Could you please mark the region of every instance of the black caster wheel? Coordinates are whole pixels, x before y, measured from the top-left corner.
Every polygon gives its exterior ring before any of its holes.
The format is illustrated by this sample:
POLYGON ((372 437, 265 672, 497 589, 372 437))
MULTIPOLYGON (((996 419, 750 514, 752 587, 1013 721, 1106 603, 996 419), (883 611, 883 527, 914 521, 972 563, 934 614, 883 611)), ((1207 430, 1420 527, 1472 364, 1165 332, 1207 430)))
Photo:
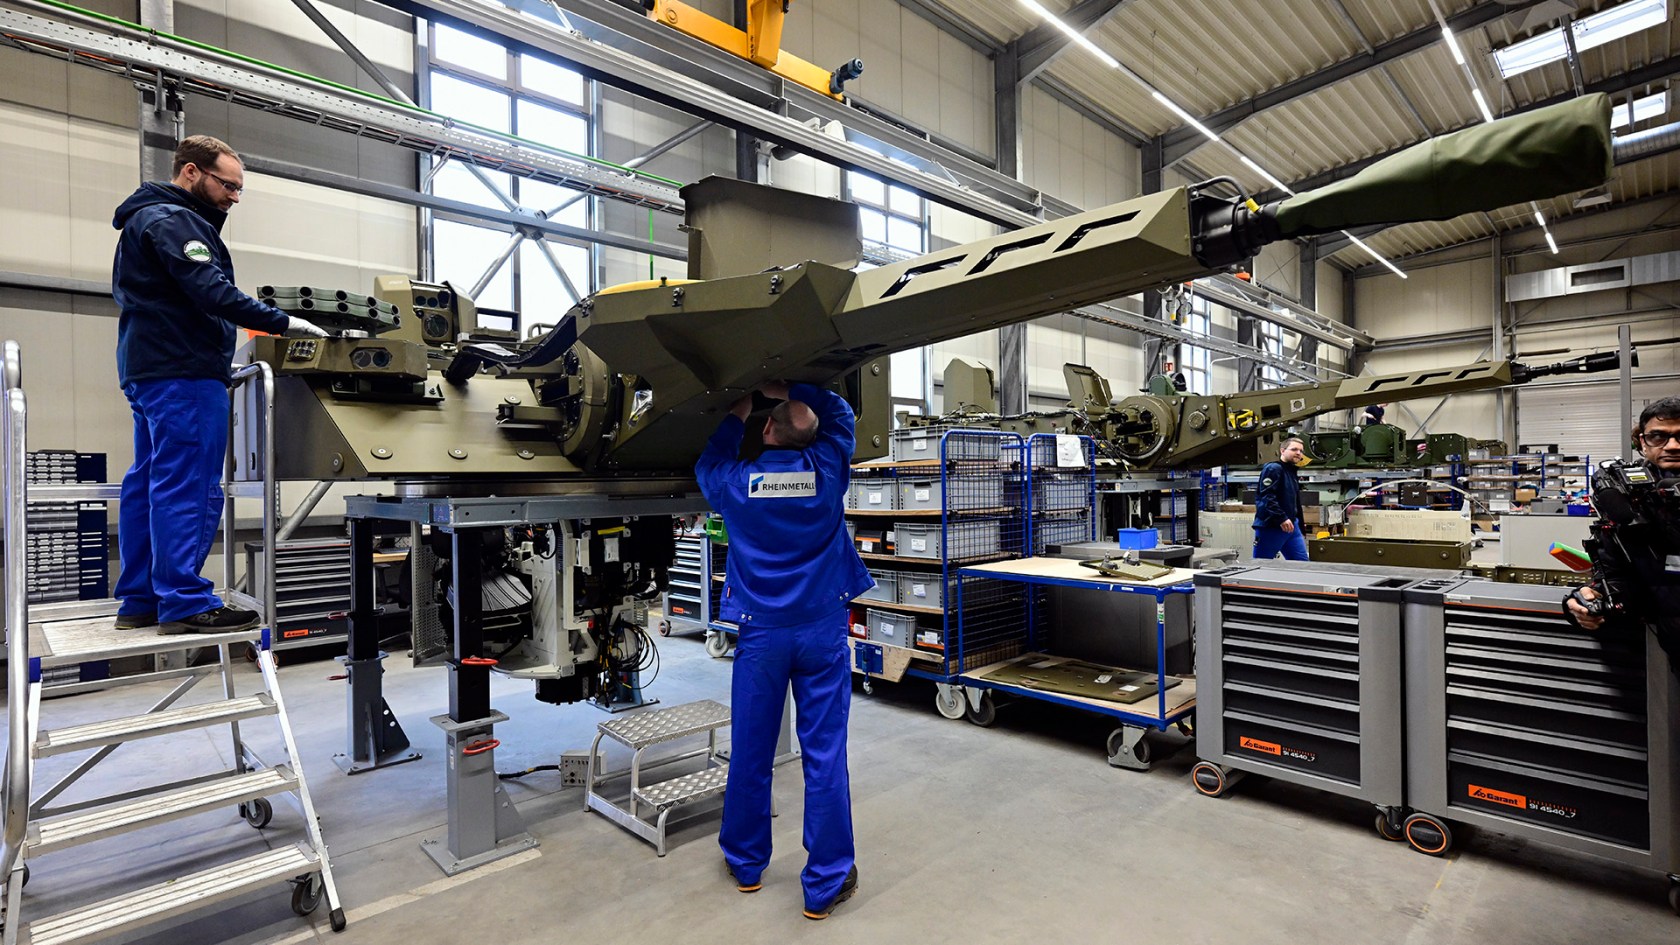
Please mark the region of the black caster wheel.
POLYGON ((671 623, 667 620, 661 620, 657 626, 658 631, 660 635, 668 637, 671 632, 671 623))
POLYGON ((936 687, 935 707, 939 714, 946 719, 955 720, 963 719, 966 715, 967 701, 964 691, 959 687, 940 684, 936 687))
POLYGON ((990 727, 996 720, 996 705, 990 691, 981 693, 978 708, 965 696, 963 700, 965 716, 970 723, 983 727, 990 727))
POLYGON ((1680 915, 1680 880, 1671 880, 1668 895, 1668 901, 1671 908, 1677 915, 1680 915))
POLYGON ((1441 856, 1450 850, 1452 843, 1452 834, 1445 822, 1426 814, 1412 814, 1403 823, 1403 834, 1406 841, 1418 852, 1432 856, 1441 856))
POLYGON ((1181 734, 1188 738, 1195 738, 1195 725, 1193 716, 1186 716, 1181 718, 1176 722, 1176 726, 1181 734))
POLYGON ((259 654, 259 648, 254 644, 247 644, 244 653, 244 657, 247 662, 254 663, 257 661, 259 654))
POLYGON ((27 887, 30 877, 30 869, 26 863, 22 868, 21 887, 27 887))
POLYGON ((258 798, 240 805, 240 813, 251 827, 258 829, 266 828, 272 820, 273 810, 271 803, 267 799, 258 798))
POLYGON ((1404 832, 1404 825, 1396 827, 1388 814, 1382 811, 1378 811, 1375 820, 1375 830, 1385 840, 1397 842, 1406 841, 1407 837, 1404 832))
POLYGON ((1216 798, 1226 796, 1231 786, 1231 782, 1222 766, 1202 760, 1192 768, 1191 775, 1192 784, 1198 792, 1206 796, 1216 798))
POLYGON ((293 888, 291 900, 291 908, 298 916, 308 916, 316 910, 322 898, 323 888, 319 873, 293 880, 293 888))
POLYGON ((330 924, 332 929, 335 933, 343 931, 347 925, 345 914, 342 908, 336 908, 331 911, 330 916, 330 924))

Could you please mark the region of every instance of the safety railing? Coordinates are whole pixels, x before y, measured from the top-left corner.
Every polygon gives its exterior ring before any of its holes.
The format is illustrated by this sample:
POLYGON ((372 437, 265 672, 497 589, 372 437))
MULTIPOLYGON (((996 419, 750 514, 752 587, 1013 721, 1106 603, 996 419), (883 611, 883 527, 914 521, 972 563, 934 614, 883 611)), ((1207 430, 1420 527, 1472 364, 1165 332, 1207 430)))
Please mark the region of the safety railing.
MULTIPOLYGON (((271 366, 262 361, 255 361, 233 370, 233 396, 237 396, 238 388, 248 382, 256 384, 257 402, 251 414, 258 422, 258 455, 252 458, 253 465, 261 471, 263 578, 259 583, 255 575, 247 575, 254 590, 261 587, 260 611, 264 626, 274 628, 277 615, 277 605, 274 572, 278 486, 275 475, 274 410, 275 383, 271 366)), ((223 587, 231 594, 235 586, 236 532, 235 512, 237 488, 235 484, 236 462, 239 441, 231 425, 239 411, 230 409, 229 448, 225 468, 226 487, 223 514, 223 587)))
POLYGON ((4 810, 3 844, 0 848, 0 881, 9 876, 17 862, 27 831, 31 782, 29 707, 30 667, 26 562, 26 402, 22 388, 21 349, 15 341, 4 341, 2 375, 4 404, 0 419, 0 500, 3 504, 0 534, 4 543, 4 597, 8 684, 8 736, 6 765, 0 789, 4 810))

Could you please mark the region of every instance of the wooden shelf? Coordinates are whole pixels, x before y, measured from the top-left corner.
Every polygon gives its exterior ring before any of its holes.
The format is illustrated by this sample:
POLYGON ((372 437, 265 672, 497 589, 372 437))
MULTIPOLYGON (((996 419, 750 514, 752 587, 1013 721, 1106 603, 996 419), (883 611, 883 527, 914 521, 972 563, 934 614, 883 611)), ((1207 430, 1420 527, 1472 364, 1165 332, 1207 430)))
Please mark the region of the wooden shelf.
POLYGON ((945 612, 944 608, 923 606, 873 600, 855 599, 851 602, 857 606, 932 616, 944 616, 945 612))

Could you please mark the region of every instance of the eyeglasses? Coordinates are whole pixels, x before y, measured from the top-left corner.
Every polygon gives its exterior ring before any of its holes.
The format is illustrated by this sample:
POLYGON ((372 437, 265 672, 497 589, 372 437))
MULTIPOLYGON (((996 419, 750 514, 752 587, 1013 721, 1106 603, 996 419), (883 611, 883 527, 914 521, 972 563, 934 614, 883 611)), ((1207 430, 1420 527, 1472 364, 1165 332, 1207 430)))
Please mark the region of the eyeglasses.
POLYGON ((218 182, 229 192, 233 194, 241 194, 245 188, 243 184, 230 181, 206 169, 204 173, 218 182))
POLYGON ((1643 443, 1645 447, 1654 449, 1663 447, 1672 440, 1680 443, 1680 430, 1674 431, 1652 431, 1639 434, 1638 439, 1643 443))

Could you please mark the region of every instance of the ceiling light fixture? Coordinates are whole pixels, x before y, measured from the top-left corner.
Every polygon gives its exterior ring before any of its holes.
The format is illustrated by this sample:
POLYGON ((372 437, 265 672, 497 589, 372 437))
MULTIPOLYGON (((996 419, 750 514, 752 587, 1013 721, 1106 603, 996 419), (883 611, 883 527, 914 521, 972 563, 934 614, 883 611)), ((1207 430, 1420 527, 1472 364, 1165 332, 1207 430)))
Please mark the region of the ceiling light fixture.
MULTIPOLYGON (((1667 22, 1669 0, 1629 0, 1618 5, 1575 21, 1571 25, 1577 51, 1583 51, 1667 22)), ((1551 62, 1567 58, 1567 45, 1561 26, 1494 51, 1493 55, 1503 78, 1507 79, 1551 62)))

